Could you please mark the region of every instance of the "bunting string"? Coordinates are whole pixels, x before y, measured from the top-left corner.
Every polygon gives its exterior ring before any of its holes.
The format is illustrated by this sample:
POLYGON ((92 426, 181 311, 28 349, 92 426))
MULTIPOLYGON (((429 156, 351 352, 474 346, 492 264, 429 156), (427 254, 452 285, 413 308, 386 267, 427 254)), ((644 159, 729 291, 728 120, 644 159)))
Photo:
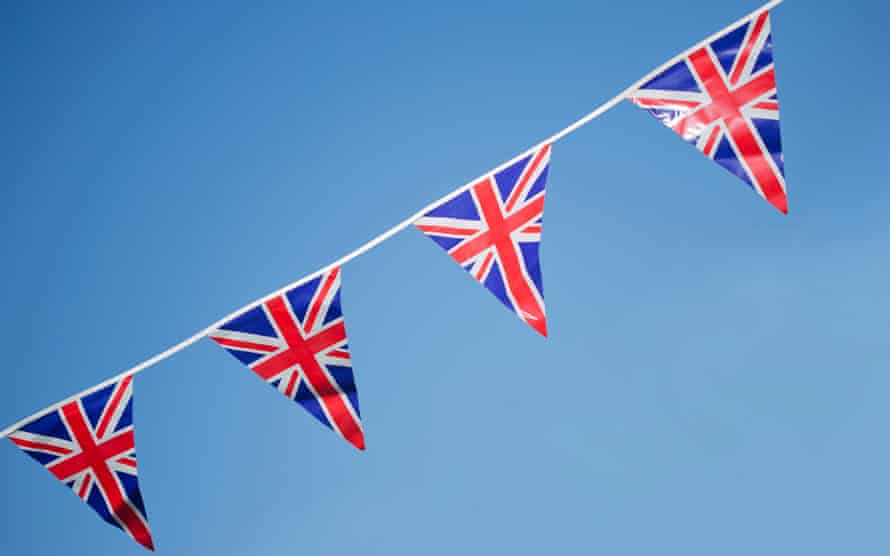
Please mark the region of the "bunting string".
POLYGON ((354 250, 322 268, 291 283, 225 316, 177 344, 103 382, 44 409, 0 431, 0 438, 7 437, 23 425, 45 414, 55 411, 67 403, 115 383, 128 376, 134 375, 168 358, 199 341, 240 315, 290 290, 317 278, 364 254, 403 230, 415 224, 431 210, 463 193, 485 178, 501 171, 547 146, 557 142, 600 116, 624 100, 630 99, 645 84, 695 51, 717 39, 730 30, 779 5, 784 0, 771 1, 701 41, 659 66, 614 97, 564 128, 493 169, 486 172, 424 207, 407 218, 354 250))
POLYGON ((105 381, 27 417, 0 432, 72 490, 110 524, 118 527, 147 549, 155 549, 138 483, 132 408, 133 376, 207 337, 217 343, 266 382, 359 450, 365 450, 365 440, 341 301, 341 267, 410 226, 415 226, 538 334, 548 335, 539 251, 543 227, 543 212, 552 145, 625 100, 643 108, 706 156, 742 180, 783 214, 788 212, 769 11, 783 0, 772 1, 677 55, 583 117, 507 161, 431 203, 343 257, 223 317, 174 346, 105 381))

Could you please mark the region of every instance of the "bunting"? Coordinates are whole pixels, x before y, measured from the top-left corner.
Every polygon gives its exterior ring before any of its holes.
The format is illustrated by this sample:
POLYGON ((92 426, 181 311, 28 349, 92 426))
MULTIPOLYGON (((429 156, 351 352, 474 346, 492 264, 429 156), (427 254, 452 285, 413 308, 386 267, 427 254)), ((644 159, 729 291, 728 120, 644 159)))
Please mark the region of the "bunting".
POLYGON ((528 156, 500 171, 485 177, 458 195, 434 207, 416 222, 417 228, 440 246, 460 265, 507 307, 541 335, 546 336, 547 331, 539 250, 541 239, 545 189, 548 172, 551 146, 547 144, 528 156))
POLYGON ((717 38, 685 55, 683 59, 649 80, 629 97, 632 102, 645 109, 712 160, 743 180, 759 194, 784 214, 788 211, 780 130, 778 101, 774 65, 769 11, 764 11, 721 34, 717 38))
POLYGON ((24 420, 0 432, 72 490, 110 524, 121 529, 145 548, 154 549, 138 481, 132 406, 133 376, 208 336, 266 382, 355 447, 364 451, 365 441, 341 300, 341 266, 412 225, 432 240, 511 311, 543 337, 548 333, 540 255, 543 215, 552 144, 626 99, 645 109, 704 154, 741 179, 784 214, 788 212, 769 9, 782 0, 773 0, 765 6, 655 71, 609 101, 522 154, 428 206, 327 267, 221 319, 188 338, 106 382, 24 420))
POLYGON ((212 339, 286 397, 303 406, 311 415, 359 449, 364 451, 365 445, 360 418, 358 399, 340 300, 340 268, 334 268, 310 281, 271 298, 231 320, 209 334, 212 339))
POLYGON ((66 403, 57 409, 28 422, 8 436, 11 441, 44 467, 55 477, 69 487, 107 522, 123 530, 137 542, 150 550, 154 549, 137 477, 132 402, 132 386, 133 378, 131 374, 115 383, 66 403))

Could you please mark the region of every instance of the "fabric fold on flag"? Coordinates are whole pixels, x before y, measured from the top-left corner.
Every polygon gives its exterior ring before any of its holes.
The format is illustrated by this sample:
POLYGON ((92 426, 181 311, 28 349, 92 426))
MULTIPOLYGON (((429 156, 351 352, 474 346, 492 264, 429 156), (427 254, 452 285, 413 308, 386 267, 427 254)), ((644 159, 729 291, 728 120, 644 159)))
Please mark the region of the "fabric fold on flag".
POLYGON ((502 170, 485 177, 466 190, 431 209, 415 222, 417 228, 441 247, 460 265, 507 307, 540 334, 546 337, 547 330, 540 259, 540 248, 545 191, 550 159, 551 145, 547 144, 524 158, 502 170))
POLYGON ((660 73, 629 95, 629 100, 648 111, 706 156, 740 178, 780 211, 787 214, 788 208, 780 131, 779 112, 769 11, 762 11, 706 44, 685 54, 682 60, 660 73))
POLYGON ((298 403, 320 422, 334 431, 360 450, 366 449, 360 417, 358 398, 340 300, 340 268, 334 268, 311 280, 273 297, 239 315, 208 335, 212 339, 286 397, 298 403))
POLYGON ((114 383, 65 403, 58 409, 30 421, 9 435, 9 440, 46 468, 50 473, 69 487, 107 522, 121 529, 149 551, 154 547, 137 478, 132 401, 133 376, 129 375, 114 383))

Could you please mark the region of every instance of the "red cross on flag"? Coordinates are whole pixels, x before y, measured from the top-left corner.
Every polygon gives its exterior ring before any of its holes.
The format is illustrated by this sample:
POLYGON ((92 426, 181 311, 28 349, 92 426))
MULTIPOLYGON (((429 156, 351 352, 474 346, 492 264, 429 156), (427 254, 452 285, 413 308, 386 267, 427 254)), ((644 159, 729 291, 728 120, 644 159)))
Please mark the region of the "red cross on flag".
POLYGON ((542 336, 547 336, 547 330, 539 252, 542 231, 545 190, 549 167, 551 147, 547 144, 505 168, 486 177, 427 211, 415 224, 419 230, 448 252, 450 256, 512 311, 542 336))
POLYGON ((286 397, 301 405, 318 420, 360 450, 364 450, 365 444, 344 319, 340 302, 340 268, 334 268, 308 281, 247 310, 212 332, 210 337, 286 397))
POLYGON ((684 54, 680 60, 649 80, 628 97, 632 102, 648 111, 707 156, 744 181, 761 196, 783 213, 788 211, 780 130, 779 109, 774 64, 769 10, 754 14, 711 41, 684 54))
POLYGON ((55 477, 69 487, 107 522, 121 529, 144 547, 153 551, 154 547, 138 482, 132 407, 132 387, 133 377, 130 375, 64 403, 29 421, 8 436, 11 442, 41 464, 55 477))

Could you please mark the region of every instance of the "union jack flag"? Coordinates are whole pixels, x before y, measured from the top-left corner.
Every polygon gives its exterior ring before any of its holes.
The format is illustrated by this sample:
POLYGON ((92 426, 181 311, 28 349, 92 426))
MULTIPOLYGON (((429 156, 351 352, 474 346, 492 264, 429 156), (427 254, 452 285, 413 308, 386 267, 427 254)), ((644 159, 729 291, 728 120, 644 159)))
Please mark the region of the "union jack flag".
POLYGON ((236 317, 209 335, 215 341, 288 398, 298 403, 323 424, 332 429, 360 450, 365 448, 356 389, 340 299, 340 268, 335 268, 312 280, 274 297, 236 317))
POLYGON ((496 173, 486 177, 465 191, 430 210, 415 223, 418 229, 446 250, 451 257, 498 298, 506 306, 541 335, 546 336, 547 332, 539 251, 541 239, 545 191, 551 148, 548 144, 523 159, 496 173))
POLYGON ((67 485, 107 522, 123 530, 141 545, 151 550, 154 548, 138 483, 132 410, 132 374, 113 384, 66 403, 56 410, 31 421, 9 436, 11 441, 46 468, 58 479, 67 485))
POLYGON ((788 213, 777 94, 769 12, 764 11, 739 25, 702 47, 695 49, 682 60, 655 77, 629 96, 632 102, 644 108, 707 156, 746 182, 758 193, 783 213, 788 213))

